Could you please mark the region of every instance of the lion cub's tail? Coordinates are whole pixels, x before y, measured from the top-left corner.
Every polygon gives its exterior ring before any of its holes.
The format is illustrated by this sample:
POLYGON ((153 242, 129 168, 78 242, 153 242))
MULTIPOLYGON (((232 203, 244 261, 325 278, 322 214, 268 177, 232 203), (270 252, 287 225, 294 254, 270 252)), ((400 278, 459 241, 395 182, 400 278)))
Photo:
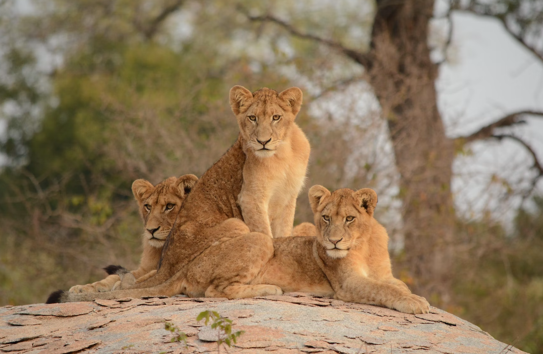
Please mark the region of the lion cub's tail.
POLYGON ((163 296, 168 297, 176 294, 172 293, 163 287, 154 287, 156 288, 142 289, 116 290, 114 291, 89 293, 79 294, 61 290, 56 291, 50 294, 45 304, 73 302, 84 302, 93 301, 98 299, 105 300, 113 300, 127 298, 158 297, 163 296))

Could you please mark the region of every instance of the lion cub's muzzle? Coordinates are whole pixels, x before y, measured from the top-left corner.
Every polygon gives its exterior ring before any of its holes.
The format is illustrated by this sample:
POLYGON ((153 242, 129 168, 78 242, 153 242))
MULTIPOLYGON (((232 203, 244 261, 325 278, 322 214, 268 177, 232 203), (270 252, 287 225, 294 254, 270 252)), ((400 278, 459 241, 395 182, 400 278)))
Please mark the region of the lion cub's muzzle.
POLYGON ((272 138, 266 139, 268 140, 260 139, 256 138, 255 150, 261 152, 268 152, 276 150, 274 148, 274 146, 275 145, 272 141, 272 138))
POLYGON ((255 139, 251 144, 252 148, 253 148, 256 155, 256 156, 263 157, 268 157, 274 155, 276 150, 277 144, 276 142, 272 141, 272 137, 266 140, 255 138, 255 139))
POLYGON ((341 238, 337 239, 329 239, 327 240, 335 246, 333 247, 337 249, 338 247, 337 248, 338 243, 342 241, 343 239, 344 238, 341 238))
POLYGON ((337 235, 331 235, 327 236, 323 235, 323 241, 324 239, 323 246, 325 247, 327 255, 332 258, 341 258, 346 257, 348 253, 350 248, 350 243, 346 240, 344 232, 337 235))
POLYGON ((161 230, 157 232, 154 232, 153 234, 146 230, 145 235, 147 237, 149 245, 150 245, 157 248, 162 247, 168 236, 170 232, 170 229, 166 230, 161 230))
POLYGON ((327 233, 322 236, 325 242, 325 247, 329 250, 344 250, 349 249, 349 245, 347 240, 349 237, 346 238, 347 234, 342 228, 335 225, 331 225, 327 233))
POLYGON ((340 242, 342 239, 337 241, 326 240, 328 241, 326 247, 329 250, 347 250, 350 248, 346 245, 341 244, 340 243, 340 242))
POLYGON ((263 140, 259 140, 258 138, 256 139, 258 143, 262 145, 262 149, 265 150, 270 150, 266 148, 266 144, 267 144, 273 139, 269 138, 269 139, 265 141, 263 140))

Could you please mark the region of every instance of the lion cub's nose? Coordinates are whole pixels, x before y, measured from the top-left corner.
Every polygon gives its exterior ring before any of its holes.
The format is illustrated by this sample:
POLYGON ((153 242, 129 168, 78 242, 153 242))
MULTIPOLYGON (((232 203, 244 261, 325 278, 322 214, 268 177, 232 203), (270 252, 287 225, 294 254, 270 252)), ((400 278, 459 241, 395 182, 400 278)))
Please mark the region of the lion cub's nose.
POLYGON ((160 229, 160 226, 154 229, 147 229, 147 230, 151 235, 155 235, 153 234, 160 229))
POLYGON ((341 241, 342 241, 343 238, 336 240, 329 239, 329 241, 335 245, 341 241))
POLYGON ((269 139, 268 140, 264 142, 258 139, 256 139, 258 142, 264 146, 271 141, 271 138, 269 139))

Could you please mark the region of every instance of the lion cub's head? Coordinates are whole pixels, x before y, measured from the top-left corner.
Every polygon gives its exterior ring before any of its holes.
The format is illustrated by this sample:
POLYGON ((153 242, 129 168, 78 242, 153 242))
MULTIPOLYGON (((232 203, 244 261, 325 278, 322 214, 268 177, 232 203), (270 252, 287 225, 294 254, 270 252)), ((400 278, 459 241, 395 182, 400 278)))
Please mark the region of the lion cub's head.
POLYGON ((317 241, 326 248, 327 255, 333 258, 342 258, 346 256, 351 248, 368 236, 371 226, 374 212, 377 202, 377 193, 371 189, 367 188, 356 191, 347 188, 337 190, 331 193, 328 189, 319 185, 315 185, 309 189, 309 199, 312 210, 314 213, 314 222, 318 232, 317 241))
POLYGON ((279 93, 266 87, 252 93, 242 86, 234 86, 230 91, 230 103, 232 110, 237 118, 240 131, 247 148, 255 153, 256 156, 263 158, 273 156, 284 141, 284 140, 300 109, 303 98, 302 92, 299 88, 293 87, 279 93))
POLYGON ((162 247, 174 223, 180 207, 185 198, 199 179, 194 175, 188 174, 178 178, 171 177, 160 183, 154 186, 149 182, 143 179, 139 179, 133 182, 132 187, 133 194, 138 203, 141 215, 144 222, 144 237, 147 238, 149 245, 158 248, 162 247))

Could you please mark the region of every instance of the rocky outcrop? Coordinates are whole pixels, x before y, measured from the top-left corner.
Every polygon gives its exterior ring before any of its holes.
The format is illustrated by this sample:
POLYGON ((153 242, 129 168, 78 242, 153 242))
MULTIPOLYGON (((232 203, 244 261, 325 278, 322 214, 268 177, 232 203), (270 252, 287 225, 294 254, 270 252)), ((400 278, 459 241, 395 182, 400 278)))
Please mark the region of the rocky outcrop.
POLYGON ((523 353, 517 349, 496 340, 476 326, 441 310, 432 307, 430 314, 410 315, 379 307, 349 303, 331 299, 313 297, 302 294, 287 295, 238 300, 212 299, 194 299, 183 297, 140 299, 98 300, 92 303, 40 304, 13 307, 9 306, 0 308, 0 351, 14 353, 164 353, 217 352, 216 332, 196 321, 197 314, 205 310, 213 310, 233 320, 233 331, 241 330, 246 331, 232 347, 221 346, 222 353, 351 353, 523 353), (187 344, 171 341, 173 334, 165 329, 165 322, 171 322, 187 335, 187 344))

